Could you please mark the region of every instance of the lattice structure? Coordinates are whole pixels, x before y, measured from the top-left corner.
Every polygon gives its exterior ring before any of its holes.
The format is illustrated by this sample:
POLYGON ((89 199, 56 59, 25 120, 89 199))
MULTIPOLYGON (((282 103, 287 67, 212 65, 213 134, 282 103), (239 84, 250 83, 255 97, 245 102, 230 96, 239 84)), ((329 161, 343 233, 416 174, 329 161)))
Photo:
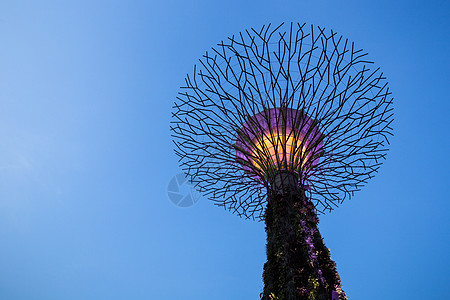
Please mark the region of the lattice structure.
POLYGON ((318 212, 332 210, 358 190, 376 173, 386 155, 389 137, 392 133, 393 112, 391 95, 384 75, 367 57, 367 53, 333 31, 303 24, 289 23, 277 27, 265 26, 258 30, 253 29, 242 32, 223 41, 201 58, 192 75, 186 76, 186 82, 175 102, 171 130, 182 168, 203 195, 229 210, 247 218, 263 218, 268 193, 273 185, 270 174, 274 170, 288 169, 297 173, 296 183, 313 203, 318 212), (269 125, 275 117, 280 126, 270 130, 263 126, 250 126, 259 115, 269 125), (316 137, 316 143, 307 142, 303 135, 312 127, 319 133, 316 137), (277 117, 275 111, 294 112, 295 118, 277 117), (265 157, 273 160, 271 165, 257 167, 254 161, 263 161, 265 157), (277 157, 273 155, 273 150, 282 149, 283 155, 277 157), (290 123, 294 129, 279 133, 290 123))

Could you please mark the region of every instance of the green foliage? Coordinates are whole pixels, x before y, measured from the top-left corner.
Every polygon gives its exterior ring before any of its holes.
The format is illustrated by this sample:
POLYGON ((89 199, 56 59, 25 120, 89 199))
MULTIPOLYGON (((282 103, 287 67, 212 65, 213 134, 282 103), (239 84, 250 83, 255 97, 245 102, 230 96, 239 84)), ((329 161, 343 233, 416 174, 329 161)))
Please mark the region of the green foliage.
POLYGON ((270 300, 279 300, 279 298, 278 297, 273 294, 275 293, 271 293, 269 297, 270 300))
POLYGON ((331 260, 329 250, 325 246, 317 227, 318 221, 314 206, 311 202, 307 201, 303 192, 290 193, 286 190, 282 195, 276 194, 270 195, 265 215, 267 238, 267 261, 264 266, 263 280, 265 285, 261 300, 289 300, 293 299, 306 300, 330 300, 332 290, 338 291, 340 300, 348 299, 341 288, 340 280, 335 263, 331 260))

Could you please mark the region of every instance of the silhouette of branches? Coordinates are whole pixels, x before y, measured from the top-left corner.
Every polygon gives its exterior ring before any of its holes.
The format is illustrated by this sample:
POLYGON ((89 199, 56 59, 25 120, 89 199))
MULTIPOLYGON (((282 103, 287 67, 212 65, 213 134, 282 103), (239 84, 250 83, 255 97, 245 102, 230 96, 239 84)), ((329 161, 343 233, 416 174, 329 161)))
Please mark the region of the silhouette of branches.
POLYGON ((236 160, 236 150, 234 146, 239 131, 249 118, 269 108, 283 107, 304 112, 310 118, 316 121, 319 130, 323 135, 323 153, 318 163, 307 170, 306 179, 307 184, 306 193, 314 204, 318 212, 330 211, 366 184, 368 179, 374 176, 385 158, 392 130, 393 112, 392 99, 386 79, 381 71, 369 61, 365 52, 332 30, 290 22, 276 27, 264 26, 260 30, 250 29, 230 37, 205 54, 194 68, 193 75, 188 75, 174 105, 171 129, 176 151, 182 168, 203 195, 234 213, 247 218, 261 218, 265 209, 268 181, 244 171, 241 164, 236 160))

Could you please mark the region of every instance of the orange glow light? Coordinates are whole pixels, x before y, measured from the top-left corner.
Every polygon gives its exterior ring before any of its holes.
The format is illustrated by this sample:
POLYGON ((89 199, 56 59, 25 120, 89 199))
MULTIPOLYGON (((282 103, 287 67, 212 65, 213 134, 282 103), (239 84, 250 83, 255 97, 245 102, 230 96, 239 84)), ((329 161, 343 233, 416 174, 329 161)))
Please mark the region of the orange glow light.
POLYGON ((260 170, 264 171, 270 168, 280 170, 284 169, 293 170, 297 170, 304 166, 308 158, 306 154, 306 145, 302 142, 302 138, 299 136, 294 136, 294 133, 290 130, 286 130, 286 133, 279 132, 266 133, 262 138, 258 138, 253 141, 254 144, 252 156, 253 156, 252 162, 254 166, 260 170))

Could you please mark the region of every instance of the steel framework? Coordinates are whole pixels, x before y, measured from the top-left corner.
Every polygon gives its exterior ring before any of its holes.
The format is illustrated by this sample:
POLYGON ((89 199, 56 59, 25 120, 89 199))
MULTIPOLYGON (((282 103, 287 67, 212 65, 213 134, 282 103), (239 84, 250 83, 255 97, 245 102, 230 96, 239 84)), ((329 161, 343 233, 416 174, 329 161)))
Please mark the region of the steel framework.
MULTIPOLYGON (((386 79, 380 69, 367 59, 368 54, 332 30, 290 22, 274 27, 270 25, 244 31, 223 41, 201 58, 192 75, 188 75, 175 103, 171 129, 181 167, 201 193, 217 204, 242 217, 264 220, 268 218, 266 209, 272 200, 281 195, 304 205, 311 202, 314 212, 309 209, 309 215, 332 210, 358 190, 376 173, 386 156, 393 117, 392 99, 386 79), (286 183, 276 184, 281 173, 292 174, 282 179, 288 180, 297 196, 289 198, 280 189, 286 188, 286 183)), ((313 223, 307 228, 317 229, 313 223)), ((300 208, 296 203, 290 209, 300 208)), ((308 238, 303 232, 302 238, 308 238)))
POLYGON ((177 98, 171 129, 182 168, 201 192, 211 200, 231 211, 245 217, 262 218, 266 201, 266 190, 261 187, 271 188, 267 180, 244 171, 236 156, 235 144, 238 132, 248 119, 267 108, 286 107, 303 111, 312 119, 316 120, 323 135, 323 153, 318 164, 308 171, 304 180, 307 194, 319 212, 331 210, 358 191, 379 168, 387 152, 388 138, 392 133, 393 107, 387 82, 380 70, 367 60, 367 54, 333 31, 327 31, 323 28, 290 23, 273 28, 269 25, 257 30, 251 29, 229 38, 205 54, 194 68, 194 74, 186 77, 186 84, 177 98))

